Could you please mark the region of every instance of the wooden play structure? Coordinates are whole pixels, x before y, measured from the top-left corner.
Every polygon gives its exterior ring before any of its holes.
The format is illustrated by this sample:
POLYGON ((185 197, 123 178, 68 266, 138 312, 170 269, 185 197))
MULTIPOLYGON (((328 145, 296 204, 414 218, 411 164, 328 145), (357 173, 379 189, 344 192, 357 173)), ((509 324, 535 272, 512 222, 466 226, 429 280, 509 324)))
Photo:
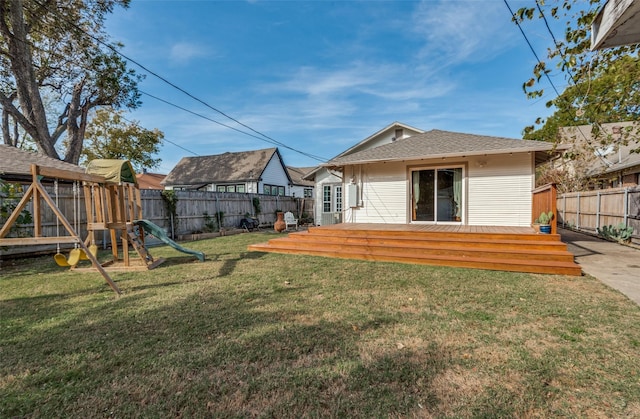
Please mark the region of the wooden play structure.
POLYGON ((144 244, 144 229, 136 227, 136 222, 142 219, 142 211, 140 193, 132 167, 128 161, 98 160, 90 162, 86 173, 40 166, 31 164, 31 183, 20 201, 0 230, 0 246, 22 246, 52 244, 58 245, 58 252, 54 258, 57 264, 79 270, 78 265, 80 260, 90 260, 93 269, 98 270, 115 293, 120 294, 120 290, 110 277, 107 271, 126 271, 144 269, 152 269, 162 263, 163 259, 154 259, 147 250, 144 244), (58 185, 60 182, 74 185, 74 196, 78 199, 77 206, 74 199, 73 221, 69 219, 60 209, 57 202, 58 185), (33 233, 31 237, 6 237, 29 202, 32 202, 33 233), (97 260, 96 232, 109 230, 113 260, 102 264, 97 260), (43 204, 47 205, 55 215, 57 225, 63 227, 66 233, 61 235, 59 227, 55 236, 44 237, 42 225, 43 204), (87 236, 84 241, 80 236, 80 186, 83 189, 87 236), (68 258, 60 252, 60 244, 74 245, 68 258), (55 188, 54 197, 49 194, 43 184, 53 184, 55 188), (138 257, 131 257, 129 250, 130 246, 134 249, 138 257))

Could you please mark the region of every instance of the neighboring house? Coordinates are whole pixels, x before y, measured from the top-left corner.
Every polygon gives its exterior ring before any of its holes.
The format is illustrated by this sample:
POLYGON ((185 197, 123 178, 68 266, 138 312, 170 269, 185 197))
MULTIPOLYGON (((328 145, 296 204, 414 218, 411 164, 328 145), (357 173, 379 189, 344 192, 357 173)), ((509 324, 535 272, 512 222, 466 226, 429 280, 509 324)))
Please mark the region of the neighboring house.
MULTIPOLYGON (((317 225, 327 225, 343 222, 343 205, 344 199, 342 173, 330 166, 326 166, 322 165, 315 168, 306 175, 305 179, 315 181, 315 211, 314 218, 317 225)), ((417 128, 398 122, 394 122, 373 134, 336 156, 334 159, 368 149, 391 143, 424 132, 417 128)))
POLYGON ((79 166, 55 159, 39 153, 27 151, 14 147, 3 144, 0 144, 0 179, 15 181, 29 181, 32 179, 31 170, 31 164, 57 169, 61 169, 81 173, 85 173, 85 169, 79 166))
POLYGON ((555 163, 556 166, 560 161, 564 169, 577 175, 589 178, 588 184, 590 189, 597 189, 636 186, 640 184, 640 154, 633 151, 640 149, 639 135, 640 125, 634 122, 602 123, 600 136, 605 139, 605 145, 601 145, 601 141, 593 137, 591 124, 573 127, 564 127, 560 129, 561 142, 571 145, 574 151, 573 159, 564 159, 555 163))
POLYGON ((139 189, 160 190, 165 189, 161 182, 165 179, 166 174, 150 173, 146 171, 140 174, 136 174, 137 182, 138 180, 139 189))
POLYGON ((609 0, 599 12, 592 24, 591 46, 592 50, 597 50, 625 45, 640 43, 640 2, 632 0, 609 0))
POLYGON ((292 183, 282 158, 277 148, 268 148, 268 149, 240 152, 229 152, 217 155, 190 157, 183 157, 162 182, 166 189, 183 190, 201 190, 222 192, 251 193, 285 196, 289 191, 289 187, 292 183))
POLYGON ((342 222, 355 223, 443 224, 483 226, 530 226, 532 218, 532 191, 535 185, 535 167, 560 154, 567 146, 555 146, 551 143, 432 130, 427 132, 412 128, 408 136, 405 130, 401 138, 392 139, 387 133, 395 130, 396 123, 375 134, 388 139, 371 142, 372 136, 321 166, 334 177, 330 184, 321 184, 327 178, 319 176, 320 170, 315 171, 317 189, 322 199, 318 199, 316 211, 321 214, 321 223, 332 220, 323 218, 325 214, 340 211, 342 222), (340 191, 333 196, 333 190, 340 191))
POLYGON ((302 198, 314 198, 314 181, 304 179, 304 176, 315 169, 315 167, 297 167, 287 166, 288 173, 291 180, 290 191, 289 195, 293 197, 302 198))

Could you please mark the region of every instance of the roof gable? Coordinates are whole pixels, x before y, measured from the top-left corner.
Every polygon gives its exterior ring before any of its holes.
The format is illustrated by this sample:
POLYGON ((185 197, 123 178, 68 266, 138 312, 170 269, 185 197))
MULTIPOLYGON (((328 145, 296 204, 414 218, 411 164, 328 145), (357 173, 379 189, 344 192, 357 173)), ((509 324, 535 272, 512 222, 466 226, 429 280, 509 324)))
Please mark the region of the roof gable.
MULTIPOLYGON (((388 161, 410 160, 430 158, 455 157, 489 154, 500 154, 518 152, 544 152, 554 150, 554 144, 540 141, 533 141, 453 132, 437 130, 433 130, 403 139, 384 145, 333 159, 322 165, 327 167, 388 161)), ((536 153, 537 164, 545 159, 544 153, 536 153)), ((557 146, 561 149, 569 148, 565 146, 557 146)))
POLYGON ((425 132, 422 130, 397 121, 392 123, 373 134, 336 156, 334 159, 343 156, 371 148, 376 147, 375 143, 385 136, 385 134, 389 136, 389 142, 393 141, 396 137, 392 137, 397 129, 407 130, 408 131, 407 135, 409 136, 425 132))
POLYGON ((297 167, 287 166, 287 170, 290 178, 291 178, 292 184, 296 185, 305 186, 314 186, 314 182, 310 180, 305 180, 304 176, 313 171, 316 167, 297 167))
POLYGON ((633 152, 640 147, 640 126, 637 122, 629 121, 625 122, 604 123, 599 125, 603 136, 609 138, 608 147, 603 146, 600 140, 594 138, 592 125, 584 125, 560 128, 560 135, 562 143, 574 144, 580 147, 585 147, 590 152, 588 156, 592 166, 587 170, 588 175, 593 176, 605 173, 611 173, 630 168, 640 165, 640 153, 633 152), (616 135, 619 135, 626 144, 616 142, 616 135), (623 130, 626 134, 614 134, 616 128, 623 130))
POLYGON ((258 181, 267 165, 276 153, 279 160, 284 167, 281 157, 276 147, 258 150, 239 152, 229 152, 217 155, 190 157, 183 157, 162 182, 165 185, 198 185, 221 182, 258 181))
POLYGON ((166 176, 165 174, 151 173, 147 172, 145 173, 135 175, 137 176, 138 184, 140 189, 153 189, 160 190, 164 189, 161 183, 165 178, 166 176))

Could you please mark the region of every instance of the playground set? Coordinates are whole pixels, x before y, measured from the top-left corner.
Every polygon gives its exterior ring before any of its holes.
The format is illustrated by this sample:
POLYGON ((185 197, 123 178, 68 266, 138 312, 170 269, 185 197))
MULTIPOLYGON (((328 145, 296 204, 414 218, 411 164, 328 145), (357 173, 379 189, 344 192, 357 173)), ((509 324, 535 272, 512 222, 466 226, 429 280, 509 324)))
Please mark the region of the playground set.
POLYGON ((202 262, 205 257, 203 253, 183 248, 168 237, 162 228, 142 218, 142 210, 140 192, 133 169, 129 161, 115 160, 92 160, 84 173, 35 165, 31 164, 31 183, 21 199, 0 230, 0 246, 21 246, 54 244, 58 247, 54 260, 60 266, 79 271, 89 269, 98 271, 115 293, 121 294, 120 290, 108 273, 114 271, 129 271, 153 269, 165 261, 161 258, 154 259, 145 246, 145 233, 150 234, 179 251, 194 255, 202 262), (29 202, 32 202, 33 233, 31 237, 6 237, 29 202), (73 219, 71 222, 60 208, 58 200, 58 187, 60 183, 72 184, 74 192, 73 219), (97 258, 96 232, 108 231, 111 239, 112 260, 101 264, 97 258), (43 203, 47 205, 56 217, 56 236, 43 237, 43 203), (80 224, 80 186, 83 189, 87 236, 84 240, 80 237, 81 233, 80 224), (74 248, 70 252, 68 258, 60 252, 60 244, 73 244, 74 248), (91 268, 78 268, 80 260, 87 260, 91 262, 91 268), (43 184, 54 184, 54 198, 49 194, 43 184), (137 252, 137 257, 130 254, 130 246, 137 252), (60 234, 60 225, 65 228, 66 234, 60 234))

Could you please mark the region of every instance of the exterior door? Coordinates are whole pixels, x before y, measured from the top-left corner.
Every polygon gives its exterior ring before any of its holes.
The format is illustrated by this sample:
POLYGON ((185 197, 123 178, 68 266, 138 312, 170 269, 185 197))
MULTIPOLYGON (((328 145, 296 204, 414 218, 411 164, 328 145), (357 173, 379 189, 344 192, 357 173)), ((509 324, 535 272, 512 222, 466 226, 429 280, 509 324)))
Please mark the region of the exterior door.
POLYGON ((463 204, 462 181, 463 177, 462 166, 452 168, 432 168, 413 170, 411 174, 411 199, 412 209, 411 220, 415 222, 462 222, 463 204))
POLYGON ((322 206, 321 225, 327 225, 341 223, 342 221, 342 209, 343 201, 342 184, 325 184, 323 187, 323 199, 322 206))

